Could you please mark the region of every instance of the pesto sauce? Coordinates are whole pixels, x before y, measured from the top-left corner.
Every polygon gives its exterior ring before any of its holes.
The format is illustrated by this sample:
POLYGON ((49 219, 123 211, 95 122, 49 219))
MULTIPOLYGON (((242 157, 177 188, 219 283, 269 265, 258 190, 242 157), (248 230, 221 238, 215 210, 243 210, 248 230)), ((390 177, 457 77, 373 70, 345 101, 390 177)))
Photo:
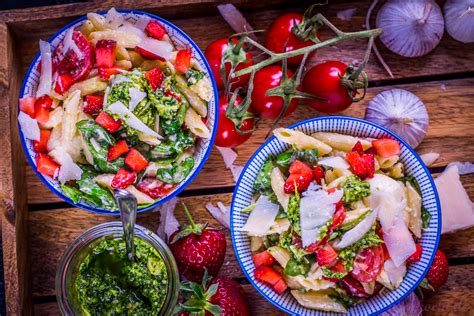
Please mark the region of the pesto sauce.
POLYGON ((79 271, 75 281, 75 289, 84 314, 89 315, 158 315, 167 296, 168 276, 164 261, 156 249, 142 239, 135 237, 135 259, 133 263, 128 260, 124 239, 104 239, 95 246, 80 264, 79 271))

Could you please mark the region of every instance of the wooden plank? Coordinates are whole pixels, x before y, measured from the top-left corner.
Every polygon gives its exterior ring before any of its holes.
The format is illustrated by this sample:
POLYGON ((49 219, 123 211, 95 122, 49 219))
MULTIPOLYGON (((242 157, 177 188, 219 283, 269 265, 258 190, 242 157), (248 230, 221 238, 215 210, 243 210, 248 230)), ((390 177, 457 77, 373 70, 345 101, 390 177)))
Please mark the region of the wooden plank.
MULTIPOLYGON (((28 223, 31 232, 29 241, 31 260, 36 263, 31 266, 32 290, 34 296, 43 296, 54 295, 54 280, 57 264, 67 246, 77 237, 86 230, 95 225, 110 221, 119 220, 117 216, 97 215, 75 208, 46 211, 40 211, 30 212, 28 223)), ((204 196, 189 198, 183 198, 182 201, 187 204, 196 222, 208 222, 212 225, 220 227, 219 223, 211 217, 204 207, 209 201, 220 201, 230 206, 231 194, 204 196)), ((235 258, 229 232, 226 230, 227 244, 227 251, 221 273, 230 277, 240 277, 244 276, 235 258)), ((136 222, 156 232, 159 222, 159 212, 151 212, 144 214, 139 214, 136 222)), ((181 224, 187 223, 181 204, 176 209, 175 214, 181 224)))
POLYGON ((5 296, 7 304, 6 311, 9 315, 17 315, 22 314, 27 315, 31 313, 30 292, 28 277, 27 246, 26 238, 27 234, 27 213, 26 198, 24 194, 25 180, 25 171, 23 155, 20 146, 16 115, 16 106, 18 91, 18 62, 14 56, 13 41, 10 33, 5 23, 0 23, 0 142, 3 148, 0 154, 0 196, 1 232, 2 236, 5 296))
MULTIPOLYGON (((341 115, 363 118, 367 102, 380 92, 392 88, 401 88, 411 91, 420 97, 427 107, 430 117, 430 124, 427 137, 417 149, 418 153, 436 152, 440 153, 440 158, 432 167, 441 167, 452 161, 474 161, 474 113, 471 108, 472 104, 474 79, 439 81, 425 83, 398 85, 387 87, 375 87, 369 89, 367 97, 362 102, 353 105, 341 115), (446 91, 439 88, 442 84, 446 85, 446 91)), ((217 151, 213 150, 212 154, 200 173, 189 187, 191 189, 233 186, 235 183, 229 170, 225 169, 223 159, 217 151)), ((34 204, 62 201, 45 186, 44 186, 28 165, 26 173, 28 186, 28 202, 34 204)), ((245 144, 237 148, 238 158, 237 163, 243 166, 264 140, 264 137, 271 125, 271 121, 263 119, 259 128, 245 144)), ((283 119, 280 126, 287 126, 302 120, 321 115, 301 104, 298 109, 289 117, 283 119)))

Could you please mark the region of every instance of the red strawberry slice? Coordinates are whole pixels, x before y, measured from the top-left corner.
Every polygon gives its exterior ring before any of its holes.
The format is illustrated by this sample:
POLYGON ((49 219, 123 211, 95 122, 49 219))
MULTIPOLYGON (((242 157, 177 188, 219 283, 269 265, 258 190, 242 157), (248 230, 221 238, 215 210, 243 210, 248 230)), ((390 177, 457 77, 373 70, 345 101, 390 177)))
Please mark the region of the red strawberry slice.
POLYGON ((144 49, 140 47, 136 46, 135 49, 140 55, 146 59, 151 59, 153 60, 157 59, 163 61, 165 61, 165 59, 155 54, 144 49))
POLYGON ((88 95, 84 97, 84 103, 83 112, 91 115, 99 113, 102 110, 103 106, 104 97, 102 96, 88 95))
POLYGON ((154 38, 158 40, 162 40, 165 35, 166 35, 166 31, 162 25, 158 22, 153 20, 150 20, 145 29, 149 36, 154 38))
POLYGON ((128 146, 125 140, 119 140, 115 145, 110 147, 108 151, 108 153, 107 160, 110 161, 117 159, 119 157, 124 154, 128 151, 128 146))
POLYGON ((275 263, 275 259, 274 258, 271 254, 266 251, 263 251, 252 256, 252 259, 256 267, 258 267, 262 265, 269 266, 275 263))
POLYGON ((313 179, 313 170, 301 161, 297 160, 293 162, 289 169, 290 175, 285 182, 284 189, 285 193, 289 194, 295 192, 295 182, 299 192, 305 191, 309 186, 309 185, 313 179))
POLYGON ((27 114, 32 118, 36 117, 35 116, 34 110, 35 98, 31 97, 24 97, 19 100, 20 111, 21 111, 27 114))
POLYGON ((36 165, 38 172, 39 172, 44 175, 54 178, 57 176, 60 167, 59 164, 54 161, 51 157, 46 154, 42 153, 37 153, 36 156, 36 165))
POLYGON ((337 208, 335 213, 333 217, 333 221, 330 226, 330 230, 331 232, 341 226, 344 221, 346 217, 346 211, 345 213, 344 207, 341 202, 341 204, 336 206, 338 207, 337 208))
POLYGON ((40 130, 40 139, 38 142, 37 140, 33 141, 33 147, 36 152, 45 153, 47 153, 48 152, 47 145, 51 132, 50 130, 40 130))
POLYGON ((362 145, 360 141, 357 141, 357 142, 352 149, 353 152, 356 152, 360 154, 358 155, 362 155, 364 152, 362 145))
POLYGON ((124 189, 134 183, 136 179, 136 174, 128 171, 126 169, 122 168, 120 168, 114 177, 111 184, 112 188, 119 188, 124 189))
POLYGON ((117 44, 117 42, 113 40, 99 40, 96 45, 96 51, 95 49, 96 57, 96 61, 97 67, 102 68, 109 68, 113 66, 115 62, 115 51, 117 44))
POLYGON ((36 100, 34 107, 35 117, 40 124, 45 124, 49 119, 49 115, 50 109, 52 106, 53 101, 52 100, 48 95, 44 95, 36 100))
POLYGON ((99 77, 104 80, 109 80, 111 76, 116 74, 124 72, 124 69, 121 68, 117 66, 111 66, 113 67, 106 68, 104 67, 98 68, 99 77))
POLYGON ((385 138, 380 138, 382 139, 377 139, 372 141, 372 145, 375 149, 376 153, 382 157, 388 157, 392 156, 397 155, 400 153, 400 145, 398 141, 393 139, 385 138))
POLYGON ((153 91, 160 87, 164 79, 164 75, 162 71, 158 68, 154 68, 146 72, 145 76, 149 83, 153 91))
POLYGON ((274 286, 273 284, 273 288, 278 294, 282 294, 288 287, 288 286, 284 280, 282 279, 280 279, 274 286))
POLYGON ((281 294, 286 288, 286 284, 282 277, 282 275, 271 267, 262 265, 254 269, 254 276, 258 281, 265 282, 271 285, 278 294, 281 294))
POLYGON ((62 96, 66 91, 68 91, 74 82, 72 76, 68 74, 62 74, 64 75, 59 75, 56 80, 54 91, 62 96))
POLYGON ((325 173, 324 169, 320 166, 315 166, 313 170, 313 176, 315 181, 320 185, 321 185, 322 181, 323 178, 324 180, 325 173))
POLYGON ((174 184, 163 183, 155 178, 147 178, 142 179, 136 186, 138 190, 149 196, 154 199, 162 198, 168 195, 174 189, 176 185, 174 184))
POLYGON ((108 131, 108 132, 113 133, 117 131, 121 126, 121 122, 120 120, 116 120, 111 116, 106 113, 107 112, 101 111, 103 112, 100 112, 96 119, 96 122, 108 131))
POLYGON ((179 50, 176 57, 175 64, 175 69, 179 72, 183 73, 184 74, 188 71, 191 65, 191 61, 192 53, 190 49, 186 49, 184 50, 179 50))
MULTIPOLYGON (((342 262, 340 261, 336 261, 336 263, 331 267, 329 267, 329 270, 334 271, 332 272, 340 273, 344 275, 347 273, 345 268, 342 262)), ((334 282, 338 282, 342 279, 327 277, 328 276, 323 276, 324 279, 334 282)))
POLYGON ((316 253, 317 261, 319 266, 331 266, 334 262, 337 257, 337 253, 336 252, 329 244, 325 244, 325 245, 316 249, 316 253))
POLYGON ((133 148, 127 153, 125 160, 125 164, 130 167, 133 171, 138 173, 139 172, 148 166, 148 162, 139 151, 133 148))
POLYGON ((78 55, 75 50, 71 49, 64 53, 64 41, 60 42, 54 51, 52 57, 53 74, 56 70, 59 75, 67 74, 71 76, 74 82, 76 82, 85 79, 88 75, 92 68, 93 63, 92 48, 88 39, 79 31, 74 31, 72 38, 81 53, 78 55))
POLYGON ((416 249, 414 253, 409 257, 407 259, 407 264, 413 264, 417 262, 421 259, 422 251, 422 247, 418 244, 416 244, 416 249))

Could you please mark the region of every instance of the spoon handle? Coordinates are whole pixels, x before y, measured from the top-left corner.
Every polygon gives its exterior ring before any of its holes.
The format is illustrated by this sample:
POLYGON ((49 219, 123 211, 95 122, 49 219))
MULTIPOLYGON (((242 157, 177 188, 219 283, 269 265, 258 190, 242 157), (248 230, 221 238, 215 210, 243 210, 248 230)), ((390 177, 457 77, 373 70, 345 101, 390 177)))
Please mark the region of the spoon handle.
POLYGON ((134 229, 136 220, 137 202, 136 198, 132 194, 125 190, 119 189, 114 189, 114 195, 116 200, 120 211, 120 215, 123 226, 127 251, 128 255, 128 259, 133 262, 135 256, 134 241, 133 243, 134 235, 134 229))

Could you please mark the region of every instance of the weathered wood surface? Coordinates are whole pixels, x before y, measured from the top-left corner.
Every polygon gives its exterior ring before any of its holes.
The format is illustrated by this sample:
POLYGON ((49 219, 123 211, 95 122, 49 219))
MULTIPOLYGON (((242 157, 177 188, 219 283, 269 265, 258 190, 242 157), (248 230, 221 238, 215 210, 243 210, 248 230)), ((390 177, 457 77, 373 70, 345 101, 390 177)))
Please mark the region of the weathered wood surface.
MULTIPOLYGON (((416 94, 426 104, 430 117, 430 124, 427 136, 417 150, 420 154, 433 151, 440 153, 440 159, 434 163, 432 167, 440 167, 454 161, 474 161, 474 112, 472 108, 472 102, 474 95, 474 79, 461 79, 457 80, 441 81, 370 88, 364 101, 353 105, 341 114, 344 115, 364 118, 366 104, 377 94, 389 88, 403 88, 416 94)), ((230 171, 225 168, 224 162, 218 151, 214 149, 202 171, 187 189, 230 187, 235 185, 230 171)), ((62 201, 46 187, 34 173, 28 164, 26 173, 28 186, 33 189, 28 191, 28 202, 34 204, 62 201)), ((243 165, 263 142, 265 135, 273 122, 264 119, 257 130, 245 145, 237 148, 238 158, 237 163, 243 165)), ((289 117, 282 120, 281 126, 286 126, 302 120, 322 115, 303 104, 289 117)))
MULTIPOLYGON (((0 24, 0 135, 2 147, 0 170, 1 215, 8 314, 13 315, 29 312, 28 295, 32 293, 35 303, 33 312, 37 315, 60 315, 54 300, 54 277, 58 260, 69 243, 87 228, 115 218, 96 215, 74 208, 58 208, 54 203, 62 201, 42 184, 27 164, 18 141, 14 111, 21 81, 31 61, 38 50, 38 40, 48 38, 63 26, 89 11, 104 10, 113 7, 127 9, 142 9, 169 19, 190 35, 202 49, 214 39, 229 36, 233 32, 219 15, 216 6, 221 1, 211 0, 112 1, 105 0, 1 12, 0 21, 9 25, 0 24), (26 260, 30 260, 31 278, 25 280, 26 260), (37 211, 26 213, 26 202, 37 211), (25 245, 30 248, 27 256, 25 245), (20 312, 20 305, 27 309, 20 312)), ((428 56, 414 59, 402 58, 390 52, 378 40, 378 46, 395 75, 395 82, 390 79, 373 57, 366 69, 372 85, 364 102, 353 106, 342 114, 363 118, 366 103, 381 91, 395 87, 407 89, 420 97, 428 108, 431 122, 427 137, 418 149, 419 154, 433 151, 442 154, 433 167, 442 167, 453 161, 474 161, 474 114, 472 107, 474 76, 474 44, 466 45, 457 42, 445 34, 439 46, 428 56)), ((434 295, 427 295, 425 313, 431 315, 474 315, 473 264, 452 265, 448 284, 434 295)), ((216 222, 203 208, 207 202, 220 200, 229 206, 232 194, 214 194, 224 187, 231 189, 235 184, 219 153, 214 148, 206 165, 188 189, 188 194, 196 194, 195 189, 206 189, 206 195, 183 198, 198 221, 216 222)), ((255 29, 267 29, 276 16, 289 11, 303 12, 309 1, 236 0, 235 2, 255 29)), ((343 1, 339 0, 321 8, 321 12, 343 30, 362 30, 369 1, 343 1), (338 10, 356 7, 357 11, 351 21, 341 21, 335 17, 338 10)), ((454 263, 473 263, 462 258, 474 258, 472 239, 474 227, 458 233, 442 236, 440 247, 454 263)), ((317 53, 317 60, 337 59, 349 63, 362 59, 365 43, 359 41, 343 43, 336 48, 323 49, 317 53)), ((244 284, 251 308, 255 315, 280 315, 279 311, 257 293, 251 285, 244 284)), ((237 150, 239 157, 237 163, 244 164, 255 150, 260 146, 271 122, 263 120, 259 129, 246 144, 237 150)), ((227 255, 221 273, 242 280, 244 276, 235 258, 229 237, 227 255)), ((285 126, 320 114, 301 106, 292 116, 283 120, 281 125, 285 126)), ((147 213, 139 216, 138 223, 154 230, 159 224, 159 213, 147 213)), ((462 180, 471 198, 474 199, 474 175, 462 176, 462 180)), ((176 214, 180 223, 186 222, 182 209, 177 209, 176 214)), ((330 34, 324 29, 321 34, 323 38, 330 34)))

